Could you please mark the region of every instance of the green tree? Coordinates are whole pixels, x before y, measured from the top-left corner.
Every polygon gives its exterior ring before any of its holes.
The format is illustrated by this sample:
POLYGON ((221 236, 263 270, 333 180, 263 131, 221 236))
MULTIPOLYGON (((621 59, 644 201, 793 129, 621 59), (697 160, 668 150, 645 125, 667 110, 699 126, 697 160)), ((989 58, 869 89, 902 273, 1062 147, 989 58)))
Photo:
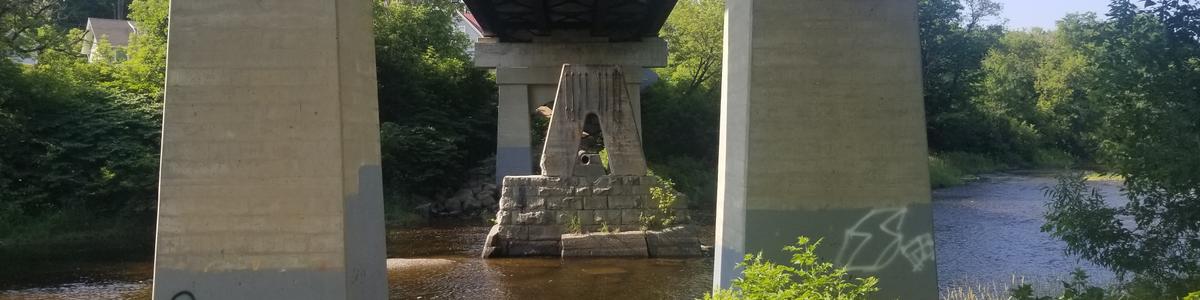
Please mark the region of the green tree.
POLYGON ((1110 7, 1110 20, 1100 25, 1090 48, 1096 74, 1095 82, 1087 91, 1103 115, 1096 134, 1100 141, 1099 161, 1125 179, 1125 194, 1130 201, 1122 206, 1109 206, 1100 195, 1082 185, 1082 179, 1075 177, 1062 178, 1058 186, 1049 192, 1051 200, 1043 229, 1066 242, 1068 251, 1125 275, 1133 274, 1137 290, 1160 292, 1151 299, 1180 297, 1200 284, 1200 247, 1200 171, 1200 99, 1200 43, 1197 39, 1200 11, 1188 1, 1145 2, 1143 7, 1126 0, 1115 0, 1110 7))
POLYGON ((684 93, 707 92, 715 91, 718 87, 721 78, 723 39, 723 20, 725 0, 688 0, 678 2, 659 34, 668 44, 668 66, 660 74, 681 86, 684 93))
POLYGON ((147 95, 157 102, 162 102, 166 65, 166 51, 168 28, 169 0, 132 0, 129 17, 136 25, 138 30, 136 35, 131 36, 129 45, 126 51, 128 60, 121 62, 117 72, 121 82, 118 86, 114 87, 122 92, 141 95, 147 95))
POLYGON ((656 142, 644 144, 648 161, 657 174, 676 182, 676 188, 690 197, 692 206, 707 206, 715 203, 717 150, 719 137, 720 91, 723 33, 724 0, 688 0, 679 2, 659 34, 668 42, 668 67, 656 70, 661 79, 642 93, 642 126, 644 140, 656 142))
POLYGON ((452 18, 461 5, 446 1, 378 1, 375 7, 375 37, 380 117, 383 129, 384 180, 389 184, 389 202, 416 195, 429 197, 456 189, 464 181, 469 169, 495 153, 496 115, 495 83, 487 72, 474 67, 465 51, 468 41, 463 34, 454 29, 452 18))
POLYGON ((55 22, 62 7, 60 1, 52 0, 0 0, 0 57, 6 58, 13 56, 32 58, 41 52, 53 49, 64 49, 71 39, 65 32, 56 26, 55 22))
POLYGON ((988 1, 974 1, 970 11, 957 0, 920 0, 919 5, 919 20, 922 55, 927 127, 930 147, 940 151, 965 151, 981 153, 991 153, 1004 152, 993 149, 1005 142, 1002 138, 995 138, 988 126, 978 126, 977 121, 986 118, 972 102, 978 93, 976 86, 982 75, 981 63, 983 58, 1004 32, 1003 27, 995 24, 989 25, 985 21, 999 12, 999 5, 988 1))

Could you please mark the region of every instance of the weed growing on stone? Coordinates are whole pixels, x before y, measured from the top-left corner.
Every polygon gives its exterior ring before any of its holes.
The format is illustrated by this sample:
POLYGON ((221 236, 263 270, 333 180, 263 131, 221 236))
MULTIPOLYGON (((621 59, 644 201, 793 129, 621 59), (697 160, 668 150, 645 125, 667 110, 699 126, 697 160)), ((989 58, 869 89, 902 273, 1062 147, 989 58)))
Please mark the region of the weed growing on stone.
POLYGON ((568 233, 573 234, 582 234, 582 228, 580 219, 578 215, 574 215, 576 216, 572 216, 567 225, 566 229, 568 233))

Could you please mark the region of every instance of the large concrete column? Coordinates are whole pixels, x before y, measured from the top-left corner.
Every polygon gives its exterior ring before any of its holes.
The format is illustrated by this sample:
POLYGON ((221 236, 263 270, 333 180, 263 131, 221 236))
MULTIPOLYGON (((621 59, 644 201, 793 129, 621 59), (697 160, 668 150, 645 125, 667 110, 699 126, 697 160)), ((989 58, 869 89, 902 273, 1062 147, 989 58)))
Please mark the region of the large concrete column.
POLYGON ((518 175, 531 175, 533 171, 533 155, 531 130, 531 114, 535 107, 531 107, 530 100, 530 87, 526 84, 508 84, 498 84, 498 93, 497 140, 495 166, 498 185, 503 176, 518 175))
POLYGON ((640 130, 641 119, 639 86, 643 77, 642 68, 666 66, 666 45, 662 40, 651 38, 638 42, 609 43, 606 38, 593 39, 573 37, 566 39, 559 37, 550 37, 529 43, 502 43, 492 39, 482 39, 476 46, 475 66, 496 69, 497 83, 499 87, 496 170, 497 183, 505 176, 533 175, 533 155, 542 149, 533 149, 531 133, 530 119, 536 108, 553 102, 563 64, 602 64, 623 66, 627 86, 634 109, 635 122, 640 130))
POLYGON ((385 299, 387 294, 374 51, 371 29, 371 2, 355 0, 177 0, 170 3, 170 33, 153 294, 156 299, 385 299))
POLYGON ((858 275, 878 276, 882 290, 878 298, 933 299, 937 297, 921 84, 916 0, 730 0, 727 7, 719 171, 715 287, 725 287, 740 273, 734 267, 744 254, 762 251, 775 261, 786 262, 790 256, 780 250, 801 235, 824 239, 819 254, 858 275))

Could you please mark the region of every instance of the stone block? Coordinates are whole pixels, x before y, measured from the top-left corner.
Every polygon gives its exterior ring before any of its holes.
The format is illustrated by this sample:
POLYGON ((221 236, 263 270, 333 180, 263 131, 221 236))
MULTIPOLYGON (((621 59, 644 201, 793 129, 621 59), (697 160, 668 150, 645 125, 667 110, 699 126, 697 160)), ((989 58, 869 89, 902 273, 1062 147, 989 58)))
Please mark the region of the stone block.
POLYGON ((592 190, 590 186, 578 186, 574 187, 574 195, 578 197, 586 197, 592 195, 592 190))
MULTIPOLYGON (((579 215, 577 210, 562 210, 554 212, 555 218, 555 224, 562 225, 567 225, 575 218, 579 215)), ((582 223, 582 220, 579 221, 582 223)))
POLYGON ((611 192, 613 187, 610 177, 604 176, 606 177, 600 177, 593 181, 592 187, 591 187, 593 195, 602 195, 600 196, 609 195, 611 192))
POLYGON ((641 217, 644 211, 640 209, 621 209, 622 217, 621 215, 622 225, 640 225, 641 217))
POLYGON ((604 196, 590 196, 582 199, 582 209, 608 209, 608 197, 604 196))
POLYGON ((568 196, 572 190, 559 187, 546 186, 542 186, 537 188, 537 196, 568 196))
POLYGON ((611 209, 607 210, 597 210, 593 212, 593 219, 595 224, 599 225, 606 224, 610 226, 616 226, 621 224, 621 210, 617 209, 611 209))
POLYGON ((515 217, 514 223, 520 225, 542 225, 547 224, 548 219, 544 211, 533 211, 529 212, 518 213, 515 217))
POLYGON ((498 208, 503 211, 504 210, 517 210, 521 208, 515 203, 514 199, 507 197, 502 197, 500 200, 498 208))
POLYGON ((576 234, 566 234, 561 236, 562 249, 561 256, 566 257, 649 257, 645 234, 639 231, 633 232, 576 234))
POLYGON ((608 208, 615 209, 627 209, 634 208, 638 207, 638 202, 636 197, 632 196, 617 196, 616 195, 608 197, 608 208))
POLYGON ((526 204, 522 207, 526 210, 542 210, 546 208, 546 199, 542 197, 531 197, 526 199, 526 204))
POLYGON ((594 225, 596 224, 594 220, 594 212, 596 211, 590 210, 581 210, 576 213, 579 217, 581 225, 585 226, 594 225))
POLYGON ((572 197, 568 197, 554 196, 553 198, 549 197, 546 198, 546 203, 548 208, 554 210, 578 210, 582 208, 582 204, 576 198, 572 197))
POLYGON ((514 223, 513 216, 513 211, 507 210, 502 210, 497 212, 495 220, 497 224, 504 225, 509 225, 514 223))
POLYGON ((553 225, 532 225, 527 227, 528 237, 527 239, 531 241, 557 241, 563 232, 562 231, 561 226, 553 225))
POLYGON ((556 256, 561 254, 560 242, 557 240, 552 241, 528 241, 510 242, 507 247, 504 255, 511 256, 556 256))
POLYGON ((646 240, 650 257, 692 257, 704 255, 703 254, 698 234, 694 227, 681 226, 667 229, 660 231, 654 231, 646 232, 646 240))

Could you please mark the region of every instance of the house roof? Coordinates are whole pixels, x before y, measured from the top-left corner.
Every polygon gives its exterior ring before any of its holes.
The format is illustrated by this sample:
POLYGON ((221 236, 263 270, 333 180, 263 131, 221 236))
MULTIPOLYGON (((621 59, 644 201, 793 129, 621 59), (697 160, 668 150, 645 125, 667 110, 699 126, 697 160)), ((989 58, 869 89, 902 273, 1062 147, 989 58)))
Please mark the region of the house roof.
POLYGON ((123 47, 128 45, 130 36, 136 33, 136 27, 133 21, 96 18, 88 18, 86 30, 88 40, 94 37, 107 39, 110 45, 117 47, 123 47))
POLYGON ((469 11, 459 11, 459 14, 474 30, 477 33, 481 36, 485 35, 484 34, 483 30, 478 21, 473 14, 469 11))

